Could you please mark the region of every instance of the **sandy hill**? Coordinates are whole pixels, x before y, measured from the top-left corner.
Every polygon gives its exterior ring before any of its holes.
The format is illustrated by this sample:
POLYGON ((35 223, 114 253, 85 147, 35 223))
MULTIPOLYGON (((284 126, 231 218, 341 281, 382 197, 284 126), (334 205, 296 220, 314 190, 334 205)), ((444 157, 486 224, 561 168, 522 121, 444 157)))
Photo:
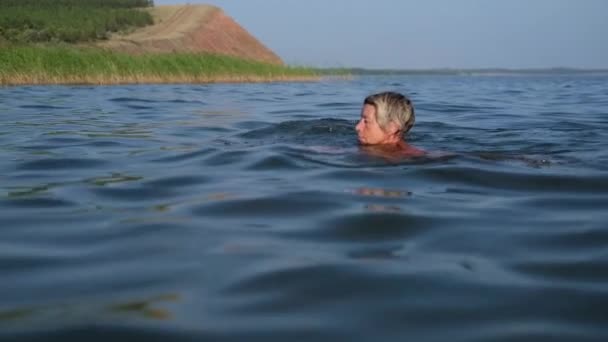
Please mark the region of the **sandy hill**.
POLYGON ((127 35, 115 35, 109 40, 99 44, 103 47, 130 53, 208 52, 233 56, 276 64, 283 64, 282 60, 220 9, 214 6, 206 5, 181 5, 177 6, 158 6, 148 9, 153 16, 155 24, 135 31, 127 35))

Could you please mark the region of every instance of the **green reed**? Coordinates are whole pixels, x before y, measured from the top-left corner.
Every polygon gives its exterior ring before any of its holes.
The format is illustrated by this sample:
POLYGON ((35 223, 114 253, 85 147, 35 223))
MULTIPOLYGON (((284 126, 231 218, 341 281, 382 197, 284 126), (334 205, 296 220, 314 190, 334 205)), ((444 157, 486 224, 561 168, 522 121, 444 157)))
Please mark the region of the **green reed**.
POLYGON ((182 53, 176 54, 155 54, 133 55, 94 48, 75 47, 66 45, 10 45, 0 48, 0 84, 6 85, 13 84, 108 84, 131 83, 192 83, 226 81, 243 82, 277 80, 316 79, 316 73, 312 68, 280 66, 242 59, 234 57, 205 54, 182 53))

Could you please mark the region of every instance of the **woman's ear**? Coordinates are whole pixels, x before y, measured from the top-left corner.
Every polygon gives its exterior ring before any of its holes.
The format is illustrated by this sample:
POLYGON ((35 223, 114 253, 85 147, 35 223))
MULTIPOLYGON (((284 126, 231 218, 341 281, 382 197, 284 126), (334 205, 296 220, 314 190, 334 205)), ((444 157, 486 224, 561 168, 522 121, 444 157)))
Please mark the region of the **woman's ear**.
POLYGON ((389 130, 390 134, 398 134, 401 130, 400 125, 393 121, 392 120, 389 124, 389 130))

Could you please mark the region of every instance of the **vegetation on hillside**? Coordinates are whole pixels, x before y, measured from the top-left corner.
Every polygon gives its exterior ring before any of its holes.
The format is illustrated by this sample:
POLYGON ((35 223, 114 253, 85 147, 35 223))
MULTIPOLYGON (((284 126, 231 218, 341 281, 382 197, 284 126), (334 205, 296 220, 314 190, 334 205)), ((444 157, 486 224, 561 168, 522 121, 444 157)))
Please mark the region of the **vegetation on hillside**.
POLYGON ((100 7, 123 8, 150 7, 154 5, 153 0, 0 0, 0 8, 11 7, 29 6, 42 7, 72 7, 76 6, 81 7, 100 7))
POLYGON ((49 46, 31 45, 13 46, 9 49, 0 49, 0 85, 31 84, 109 84, 132 83, 199 83, 227 81, 234 82, 268 81, 273 80, 309 80, 318 78, 316 74, 311 68, 281 66, 246 60, 229 56, 190 54, 183 53, 165 54, 132 55, 93 48, 79 48, 67 45, 55 45, 49 46))
POLYGON ((220 55, 189 53, 152 54, 136 55, 103 49, 92 44, 69 44, 88 42, 107 38, 111 32, 124 31, 154 23, 151 16, 142 7, 154 6, 152 0, 0 0, 0 85, 41 84, 100 84, 244 82, 294 80, 314 80, 319 77, 314 69, 299 67, 287 67, 220 55))
POLYGON ((152 0, 0 0, 0 40, 22 43, 41 42, 66 42, 70 43, 83 42, 107 38, 110 33, 127 30, 134 27, 140 27, 152 24, 153 20, 149 13, 135 8, 153 6, 152 0))

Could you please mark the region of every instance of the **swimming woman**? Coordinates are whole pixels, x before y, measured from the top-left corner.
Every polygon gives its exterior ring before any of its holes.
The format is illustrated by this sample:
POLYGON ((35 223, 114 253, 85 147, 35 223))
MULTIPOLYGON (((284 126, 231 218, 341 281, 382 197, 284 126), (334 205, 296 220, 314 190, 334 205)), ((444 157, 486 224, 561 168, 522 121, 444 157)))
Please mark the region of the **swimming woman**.
POLYGON ((424 156, 425 152, 410 145, 404 140, 404 134, 408 132, 413 126, 415 121, 415 114, 412 102, 405 96, 399 93, 393 92, 384 92, 371 95, 365 98, 361 112, 361 117, 355 128, 357 132, 359 143, 364 151, 378 156, 390 158, 417 157, 424 156))

